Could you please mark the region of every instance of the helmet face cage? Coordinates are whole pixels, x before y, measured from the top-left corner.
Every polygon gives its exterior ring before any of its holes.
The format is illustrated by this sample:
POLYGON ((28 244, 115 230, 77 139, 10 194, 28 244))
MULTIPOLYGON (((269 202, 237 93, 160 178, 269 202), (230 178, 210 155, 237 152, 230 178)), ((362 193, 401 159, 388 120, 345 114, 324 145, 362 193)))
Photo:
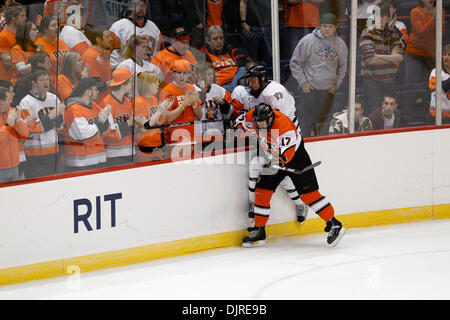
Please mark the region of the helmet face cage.
POLYGON ((265 67, 262 65, 257 65, 252 67, 247 70, 245 75, 246 79, 245 81, 245 85, 249 93, 256 97, 260 96, 259 95, 262 91, 267 83, 267 75, 265 67), (251 77, 255 77, 259 79, 259 83, 260 87, 258 90, 254 91, 249 87, 248 78, 250 78, 251 77))
POLYGON ((274 112, 271 106, 264 103, 258 104, 260 105, 255 106, 252 117, 255 123, 260 122, 266 121, 267 122, 267 126, 268 130, 272 125, 273 121, 274 112))

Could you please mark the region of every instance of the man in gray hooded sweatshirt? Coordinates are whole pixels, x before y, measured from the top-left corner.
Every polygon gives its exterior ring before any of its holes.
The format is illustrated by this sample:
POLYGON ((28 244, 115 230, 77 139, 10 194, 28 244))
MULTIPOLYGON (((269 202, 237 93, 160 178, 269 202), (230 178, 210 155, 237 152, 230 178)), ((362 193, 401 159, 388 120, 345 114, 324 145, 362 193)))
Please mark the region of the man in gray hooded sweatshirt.
POLYGON ((335 92, 340 86, 345 76, 347 69, 348 48, 344 41, 336 34, 337 24, 336 16, 330 13, 321 16, 320 23, 322 24, 312 32, 301 39, 294 50, 290 63, 290 67, 293 77, 297 80, 301 94, 300 109, 297 110, 300 116, 300 121, 302 132, 305 137, 309 137, 316 124, 319 120, 324 118, 330 113, 332 106, 335 92))

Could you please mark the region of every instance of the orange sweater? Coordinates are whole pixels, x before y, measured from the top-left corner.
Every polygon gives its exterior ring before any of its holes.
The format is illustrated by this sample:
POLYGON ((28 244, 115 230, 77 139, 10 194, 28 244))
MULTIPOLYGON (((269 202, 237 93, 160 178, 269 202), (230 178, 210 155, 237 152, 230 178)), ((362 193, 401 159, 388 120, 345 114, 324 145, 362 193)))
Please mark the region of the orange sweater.
MULTIPOLYGON (((436 45, 435 41, 436 35, 436 21, 432 17, 432 15, 425 12, 422 7, 417 7, 410 11, 411 31, 407 43, 406 53, 413 55, 429 57, 434 57, 435 55, 436 45)), ((442 15, 445 16, 445 12, 443 9, 442 15)), ((443 31, 445 26, 443 25, 443 31)))
POLYGON ((29 130, 27 125, 21 120, 16 122, 13 127, 9 126, 6 121, 8 114, 7 112, 0 114, 0 147, 2 151, 0 154, 0 169, 9 169, 18 166, 20 162, 19 155, 21 148, 19 139, 27 139, 29 134, 29 130))

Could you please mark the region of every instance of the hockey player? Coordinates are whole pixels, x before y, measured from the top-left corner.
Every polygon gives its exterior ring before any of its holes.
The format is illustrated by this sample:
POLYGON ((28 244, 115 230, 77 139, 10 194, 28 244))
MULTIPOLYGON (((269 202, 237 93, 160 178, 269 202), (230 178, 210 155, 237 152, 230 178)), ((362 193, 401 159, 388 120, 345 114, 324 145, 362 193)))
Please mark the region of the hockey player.
POLYGON ((296 170, 301 170, 312 164, 309 155, 305 149, 303 139, 296 126, 288 117, 265 103, 260 103, 248 112, 244 117, 239 120, 239 127, 246 131, 251 131, 258 136, 271 163, 277 164, 281 168, 272 174, 263 175, 259 178, 255 188, 254 227, 248 230, 252 232, 243 239, 243 246, 248 247, 263 245, 266 239, 265 226, 269 218, 271 197, 283 179, 289 179, 302 200, 307 205, 327 223, 324 231, 328 232, 327 243, 335 247, 345 233, 345 229, 342 225, 334 216, 334 208, 327 199, 319 193, 319 188, 315 173, 313 169, 306 171, 301 175, 283 170, 283 168, 290 168, 296 170))
MULTIPOLYGON (((266 70, 263 65, 254 65, 247 69, 245 76, 247 82, 244 90, 244 86, 237 86, 233 92, 232 96, 235 109, 241 113, 245 113, 258 104, 263 103, 270 105, 276 110, 287 116, 294 124, 299 135, 301 135, 299 123, 296 115, 295 100, 285 87, 277 82, 268 80, 266 70)), ((253 218, 253 210, 255 194, 255 186, 261 171, 265 163, 264 159, 260 157, 255 157, 250 161, 249 172, 249 217, 253 218)), ((284 180, 281 184, 287 192, 296 205, 297 218, 299 222, 303 224, 307 216, 308 209, 300 199, 290 180, 284 180)))

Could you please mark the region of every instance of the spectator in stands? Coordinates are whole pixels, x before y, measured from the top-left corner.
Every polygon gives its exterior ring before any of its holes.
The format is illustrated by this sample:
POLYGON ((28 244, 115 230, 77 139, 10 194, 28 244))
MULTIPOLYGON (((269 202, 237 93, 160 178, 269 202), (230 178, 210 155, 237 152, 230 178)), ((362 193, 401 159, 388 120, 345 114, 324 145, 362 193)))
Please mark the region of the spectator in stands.
POLYGON ((238 80, 245 74, 245 65, 248 61, 248 58, 237 48, 232 48, 225 44, 225 38, 224 33, 221 27, 215 25, 208 28, 206 35, 206 45, 205 49, 206 57, 206 61, 211 62, 214 68, 217 85, 221 86, 231 93, 237 85, 238 80))
POLYGON ((54 94, 49 92, 50 86, 49 72, 40 68, 34 72, 31 77, 32 85, 32 90, 19 102, 19 109, 26 111, 30 114, 34 121, 30 126, 30 133, 29 137, 24 143, 24 148, 26 157, 25 168, 25 177, 28 178, 51 175, 56 173, 56 168, 58 149, 58 138, 57 130, 63 129, 64 120, 62 113, 65 107, 54 94))
POLYGON ((396 92, 395 82, 398 75, 399 65, 403 60, 404 54, 404 47, 401 39, 393 29, 389 28, 388 24, 390 17, 390 4, 379 7, 381 17, 379 26, 367 26, 363 31, 360 38, 361 60, 361 71, 363 78, 363 82, 364 104, 367 114, 371 114, 374 109, 378 107, 380 99, 387 91, 392 92, 396 92))
MULTIPOLYGON (((224 88, 218 85, 215 80, 215 67, 209 62, 205 62, 198 67, 198 80, 196 86, 203 104, 201 120, 207 121, 212 120, 215 122, 203 123, 200 131, 203 137, 203 143, 209 143, 213 140, 216 142, 223 141, 223 136, 225 132, 225 125, 224 120, 228 120, 233 113, 231 93, 224 88)), ((196 131, 197 137, 199 137, 199 135, 196 131)))
POLYGON ((98 81, 103 82, 103 86, 98 87, 99 91, 97 99, 98 103, 109 93, 107 89, 112 79, 111 73, 110 56, 110 51, 112 47, 112 41, 113 39, 110 31, 105 26, 95 26, 87 31, 87 36, 92 44, 83 54, 82 57, 84 65, 89 67, 89 77, 96 77, 98 81))
POLYGON ((375 109, 369 116, 369 118, 372 123, 374 130, 380 130, 404 127, 406 126, 406 122, 402 112, 398 109, 398 105, 397 98, 392 94, 385 94, 381 102, 381 106, 375 109))
POLYGON ((120 49, 113 50, 111 54, 110 61, 112 69, 115 69, 119 63, 125 60, 124 55, 128 40, 130 39, 132 35, 144 35, 151 41, 147 44, 151 45, 152 53, 154 54, 158 51, 164 48, 164 44, 160 30, 152 21, 148 20, 146 15, 148 4, 147 0, 131 0, 128 7, 130 14, 128 18, 123 18, 112 24, 110 30, 120 41, 120 49))
POLYGON ((85 66, 82 58, 79 53, 74 51, 70 51, 65 54, 62 61, 62 65, 60 74, 58 76, 58 86, 57 95, 61 101, 65 101, 72 93, 73 89, 78 85, 78 81, 83 78, 87 78, 89 75, 89 66, 85 66))
POLYGON ((290 59, 295 48, 301 38, 310 33, 317 27, 320 25, 319 4, 324 2, 326 0, 312 0, 308 1, 298 0, 283 0, 285 24, 286 27, 283 34, 279 34, 285 44, 284 50, 281 53, 283 59, 290 59))
POLYGON ((0 33, 0 49, 9 50, 16 44, 16 34, 18 26, 23 24, 27 21, 26 11, 26 7, 22 5, 11 5, 6 8, 5 13, 5 19, 6 25, 0 33))
MULTIPOLYGON (((34 72, 40 68, 50 72, 52 66, 51 65, 50 58, 48 54, 42 51, 37 51, 30 56, 29 61, 31 68, 32 73, 29 75, 25 77, 18 81, 14 87, 15 94, 13 100, 12 105, 15 106, 19 105, 20 101, 29 93, 32 88, 32 83, 31 79, 33 71, 34 72)), ((55 92, 51 82, 49 91, 53 93, 55 92)))
POLYGON ((291 71, 293 76, 297 81, 301 92, 301 107, 298 111, 300 115, 302 131, 305 137, 309 137, 316 124, 328 116, 332 107, 336 91, 341 84, 345 76, 347 69, 348 48, 343 40, 336 34, 337 26, 336 16, 330 13, 321 16, 321 26, 301 39, 294 51, 290 64, 291 71))
POLYGON ((20 77, 20 74, 16 67, 12 62, 11 54, 10 54, 9 50, 0 48, 0 79, 9 81, 15 85, 18 81, 20 77))
POLYGON ((0 31, 1 31, 5 28, 6 24, 5 12, 7 7, 13 5, 18 5, 18 3, 13 0, 0 0, 0 31))
MULTIPOLYGON (((436 37, 436 13, 435 0, 419 0, 419 6, 413 9, 410 14, 411 26, 411 32, 408 39, 408 44, 406 50, 405 64, 406 78, 406 83, 411 84, 422 82, 428 77, 435 64, 435 55, 436 45, 435 41, 436 37)), ((445 16, 444 9, 441 15, 445 16)), ((445 22, 444 22, 442 27, 444 31, 445 22)))
POLYGON ((104 145, 102 138, 110 131, 110 124, 109 119, 111 112, 111 106, 101 109, 96 103, 98 92, 98 86, 104 85, 93 78, 86 77, 80 80, 73 93, 67 101, 67 107, 64 111, 65 125, 65 153, 64 157, 65 161, 65 170, 69 172, 81 170, 95 169, 104 167, 106 160, 106 155, 104 145))
MULTIPOLYGON (((349 129, 350 119, 350 114, 348 106, 345 110, 338 112, 334 114, 329 126, 329 134, 346 134, 350 133, 349 129)), ((354 123, 354 132, 364 132, 372 130, 372 124, 368 117, 364 116, 363 99, 356 98, 355 102, 354 123)))
POLYGON ((174 97, 168 97, 159 104, 157 97, 160 82, 158 76, 154 73, 144 71, 138 74, 137 79, 137 89, 139 94, 135 101, 135 119, 142 117, 139 121, 145 125, 140 126, 135 124, 135 143, 137 147, 136 153, 137 161, 141 161, 158 160, 163 158, 162 148, 164 144, 163 129, 154 127, 163 125, 167 123, 167 118, 166 114, 169 107, 171 107, 174 101, 174 97))
POLYGON ((400 6, 400 1, 398 0, 382 0, 384 1, 388 1, 390 4, 390 14, 391 12, 390 18, 389 27, 395 30, 397 34, 403 41, 406 48, 406 44, 408 40, 409 34, 408 36, 408 31, 405 24, 401 21, 396 19, 398 18, 397 13, 400 6))
POLYGON ((92 44, 83 32, 86 26, 86 22, 87 16, 86 8, 80 5, 75 9, 71 9, 72 6, 68 8, 68 11, 66 15, 66 23, 62 29, 59 35, 59 39, 63 40, 67 45, 71 51, 79 53, 81 57, 83 54, 92 44))
POLYGON ((251 1, 245 0, 240 0, 240 7, 241 29, 243 40, 250 57, 255 60, 258 60, 265 63, 267 67, 272 66, 272 46, 271 15, 271 0, 255 0, 251 1))
POLYGON ((197 61, 192 53, 189 49, 190 36, 184 28, 180 27, 173 30, 171 34, 171 38, 172 42, 170 46, 160 51, 155 55, 150 62, 160 68, 163 73, 165 77, 164 83, 161 85, 164 86, 166 84, 171 83, 174 79, 173 73, 171 67, 175 61, 180 60, 185 60, 189 62, 191 66, 191 69, 194 73, 190 75, 195 77, 195 67, 197 65, 197 61))
POLYGON ((436 100, 440 99, 441 103, 442 117, 442 123, 446 124, 450 124, 450 43, 444 46, 442 53, 442 69, 441 76, 442 86, 442 90, 438 95, 436 92, 436 69, 433 69, 430 75, 429 80, 429 88, 431 92, 431 96, 429 113, 434 123, 435 121, 434 119, 436 115, 436 100))
POLYGON ((134 116, 132 103, 130 98, 127 97, 131 95, 131 91, 133 84, 133 74, 128 68, 116 68, 112 74, 113 79, 110 84, 111 92, 100 102, 100 108, 111 107, 111 113, 109 120, 111 127, 115 129, 105 135, 103 139, 105 145, 107 162, 109 166, 112 166, 132 163, 132 157, 134 153, 134 149, 130 127, 133 123, 134 116))
POLYGON ((173 62, 172 69, 174 80, 163 88, 160 93, 160 101, 164 101, 168 97, 174 97, 174 102, 167 112, 167 119, 169 123, 180 123, 191 122, 193 123, 184 126, 176 127, 177 132, 170 128, 165 129, 165 135, 167 141, 178 142, 184 132, 182 132, 182 129, 187 130, 190 136, 188 137, 192 142, 194 139, 194 128, 193 121, 201 119, 202 115, 201 101, 198 93, 193 85, 188 82, 192 72, 191 64, 188 60, 180 59, 173 62))
POLYGON ((165 78, 160 68, 149 61, 149 58, 153 57, 152 47, 149 43, 149 39, 145 36, 141 35, 133 35, 129 40, 124 55, 125 60, 120 63, 117 68, 127 68, 132 72, 135 78, 140 72, 151 72, 155 73, 158 77, 160 82, 165 78))
POLYGON ((37 50, 42 51, 42 47, 38 49, 38 47, 35 43, 38 37, 38 30, 35 24, 29 21, 25 22, 25 23, 18 26, 16 34, 16 45, 13 46, 11 50, 11 55, 12 61, 15 65, 21 76, 22 77, 29 75, 31 72, 31 66, 28 60, 31 55, 37 50))
POLYGON ((47 53, 50 59, 51 64, 50 75, 50 79, 52 87, 56 89, 56 81, 58 74, 61 70, 62 61, 65 53, 69 51, 68 45, 61 39, 58 40, 58 20, 54 17, 44 17, 39 27, 40 32, 41 36, 37 40, 35 44, 39 46, 43 51, 47 53))
POLYGON ((27 140, 29 133, 28 126, 21 117, 21 112, 16 108, 12 108, 11 105, 13 94, 10 89, 0 85, 0 151, 0 183, 8 182, 18 180, 20 179, 19 169, 20 161, 20 148, 21 150, 19 139, 27 140))

